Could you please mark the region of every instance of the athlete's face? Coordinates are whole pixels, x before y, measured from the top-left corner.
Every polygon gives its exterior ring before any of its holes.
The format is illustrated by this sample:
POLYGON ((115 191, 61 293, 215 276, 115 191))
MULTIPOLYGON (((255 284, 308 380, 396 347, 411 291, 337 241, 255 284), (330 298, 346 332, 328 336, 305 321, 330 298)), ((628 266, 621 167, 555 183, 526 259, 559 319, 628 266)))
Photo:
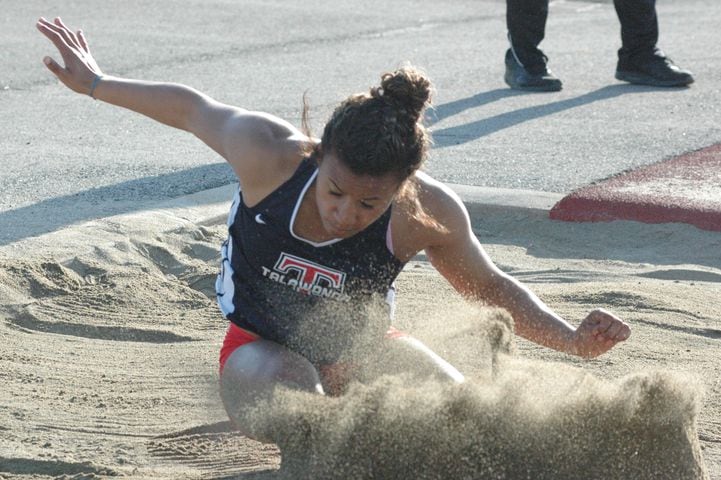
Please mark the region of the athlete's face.
POLYGON ((397 194, 401 184, 395 176, 391 175, 380 177, 354 174, 349 168, 342 164, 334 154, 329 153, 324 155, 319 167, 318 175, 316 181, 316 200, 322 223, 327 233, 337 238, 346 238, 354 235, 369 226, 384 213, 397 194))

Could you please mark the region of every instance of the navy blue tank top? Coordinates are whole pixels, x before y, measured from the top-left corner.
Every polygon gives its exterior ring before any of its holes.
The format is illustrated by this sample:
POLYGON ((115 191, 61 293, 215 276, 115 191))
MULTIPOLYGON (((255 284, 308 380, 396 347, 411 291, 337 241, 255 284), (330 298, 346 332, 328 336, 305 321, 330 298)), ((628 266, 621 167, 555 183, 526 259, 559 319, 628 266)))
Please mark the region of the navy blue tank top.
POLYGON ((381 338, 389 326, 393 304, 393 282, 405 265, 389 251, 386 240, 391 214, 391 207, 367 228, 351 237, 316 244, 293 233, 294 222, 302 200, 317 176, 317 168, 313 159, 304 159, 291 178, 252 208, 245 206, 240 189, 236 194, 228 219, 228 237, 221 249, 222 264, 216 283, 218 303, 225 316, 233 323, 266 339, 275 341, 303 355, 314 363, 332 363, 352 356, 353 349, 365 340, 381 338))

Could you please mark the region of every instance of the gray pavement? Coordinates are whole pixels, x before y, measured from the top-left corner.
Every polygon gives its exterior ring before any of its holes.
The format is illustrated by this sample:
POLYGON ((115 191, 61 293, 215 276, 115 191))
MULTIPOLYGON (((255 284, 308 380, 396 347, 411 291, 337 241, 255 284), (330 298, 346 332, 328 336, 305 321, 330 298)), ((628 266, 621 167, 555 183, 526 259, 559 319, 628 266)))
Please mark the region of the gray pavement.
POLYGON ((344 96, 376 83, 380 73, 408 60, 424 68, 437 84, 436 109, 428 114, 437 141, 427 168, 437 178, 453 183, 502 189, 546 192, 563 193, 610 175, 721 141, 721 52, 706 47, 717 43, 721 4, 714 0, 658 0, 662 46, 678 63, 694 72, 698 81, 689 89, 659 90, 622 84, 613 79, 620 29, 610 2, 553 1, 544 48, 551 59, 550 67, 565 81, 562 93, 529 94, 510 91, 502 82, 505 41, 504 1, 435 0, 384 2, 319 1, 297 2, 176 1, 70 4, 59 9, 57 2, 8 0, 0 35, 0 162, 0 245, 92 218, 146 208, 156 202, 233 182, 232 174, 219 157, 189 135, 73 93, 58 85, 40 61, 54 49, 34 28, 36 17, 61 15, 67 23, 84 28, 96 58, 106 73, 146 79, 185 82, 223 101, 276 114, 298 124, 302 92, 309 91, 314 127, 319 132, 332 107, 344 96))

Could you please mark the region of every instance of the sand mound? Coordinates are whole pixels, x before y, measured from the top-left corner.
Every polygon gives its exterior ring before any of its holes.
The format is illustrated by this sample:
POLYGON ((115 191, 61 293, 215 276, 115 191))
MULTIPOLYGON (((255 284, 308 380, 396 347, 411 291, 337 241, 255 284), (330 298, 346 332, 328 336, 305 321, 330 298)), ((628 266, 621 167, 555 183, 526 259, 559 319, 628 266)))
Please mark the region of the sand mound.
POLYGON ((52 333, 93 339, 156 343, 173 343, 198 339, 194 332, 218 327, 222 322, 212 301, 215 295, 211 288, 217 267, 208 261, 219 255, 211 252, 203 238, 205 229, 201 227, 193 230, 179 229, 165 234, 114 242, 111 247, 93 249, 65 259, 39 258, 7 258, 0 261, 0 278, 2 306, 9 324, 27 331, 52 333))

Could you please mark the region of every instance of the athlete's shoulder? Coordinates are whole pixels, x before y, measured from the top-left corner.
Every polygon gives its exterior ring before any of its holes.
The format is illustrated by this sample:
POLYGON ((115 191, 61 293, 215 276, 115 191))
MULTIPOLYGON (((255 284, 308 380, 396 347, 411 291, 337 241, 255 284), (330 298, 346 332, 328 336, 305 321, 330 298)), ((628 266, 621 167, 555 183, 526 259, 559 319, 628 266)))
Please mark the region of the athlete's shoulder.
POLYGON ((237 117, 227 132, 227 137, 231 143, 227 148, 227 159, 237 176, 244 192, 245 200, 249 203, 254 203, 266 196, 291 177, 314 144, 317 140, 308 137, 289 123, 273 115, 262 112, 244 112, 237 117))
POLYGON ((425 172, 416 172, 414 179, 416 186, 416 193, 420 207, 429 216, 444 230, 456 229, 460 223, 465 223, 468 218, 468 212, 460 197, 446 184, 433 178, 425 172))
POLYGON ((427 248, 452 243, 454 237, 467 234, 469 227, 469 220, 467 211, 460 198, 450 187, 422 172, 418 172, 409 180, 410 184, 404 194, 396 201, 392 223, 394 251, 400 260, 407 260, 411 258, 418 252, 427 248))

